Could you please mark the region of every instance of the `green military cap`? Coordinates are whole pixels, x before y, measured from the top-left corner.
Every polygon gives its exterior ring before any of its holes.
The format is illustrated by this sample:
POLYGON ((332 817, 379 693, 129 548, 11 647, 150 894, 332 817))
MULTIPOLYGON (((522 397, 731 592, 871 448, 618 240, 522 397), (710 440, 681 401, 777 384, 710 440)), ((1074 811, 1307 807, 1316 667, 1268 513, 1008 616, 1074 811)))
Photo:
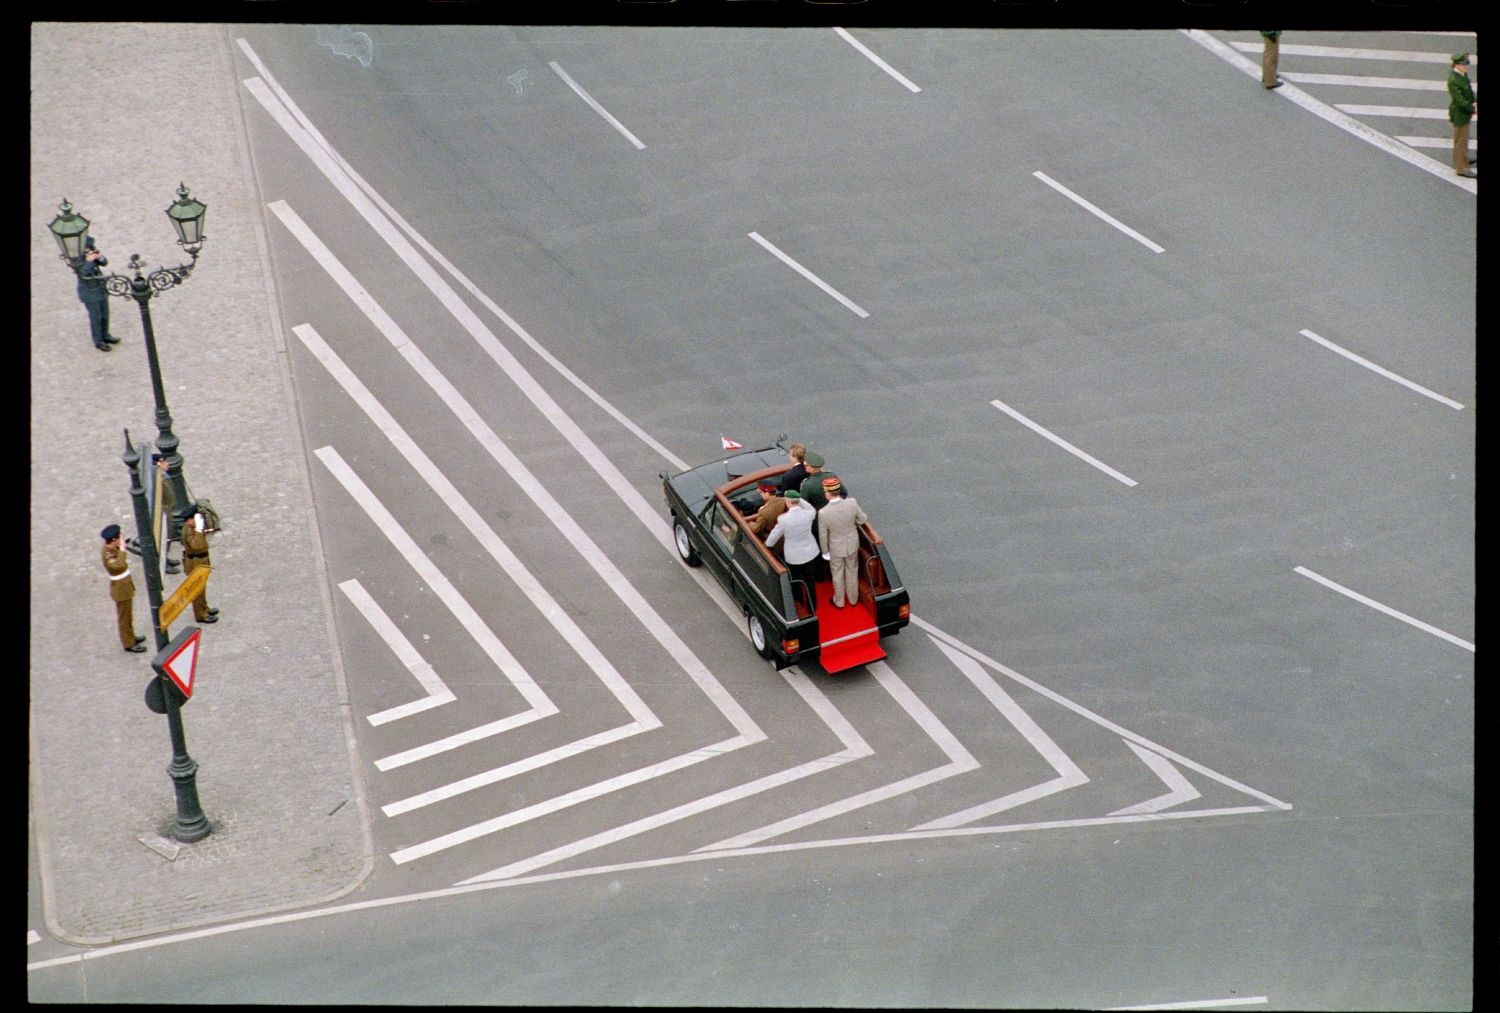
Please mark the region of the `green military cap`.
POLYGON ((783 495, 786 500, 801 500, 802 498, 801 493, 794 489, 786 491, 783 495))
POLYGON ((804 463, 807 467, 813 467, 820 468, 824 466, 825 462, 824 458, 820 454, 810 451, 805 454, 804 463))
POLYGON ((1457 64, 1468 65, 1470 62, 1469 53, 1452 53, 1452 63, 1457 64))

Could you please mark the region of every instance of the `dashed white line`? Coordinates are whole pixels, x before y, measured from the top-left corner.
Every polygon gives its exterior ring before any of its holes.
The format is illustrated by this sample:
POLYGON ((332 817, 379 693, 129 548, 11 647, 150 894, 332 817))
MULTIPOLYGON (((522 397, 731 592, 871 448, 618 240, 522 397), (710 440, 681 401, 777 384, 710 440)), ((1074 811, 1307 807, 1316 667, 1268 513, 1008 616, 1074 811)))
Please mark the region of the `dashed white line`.
POLYGON ((1136 481, 1105 464, 1044 428, 1009 406, 998 400, 991 400, 991 404, 1037 433, 1129 487, 1137 485, 1136 481))
POLYGON ((568 75, 556 61, 549 61, 549 66, 562 78, 565 83, 602 117, 624 136, 639 150, 644 149, 645 145, 617 119, 611 114, 568 75))
POLYGON ((339 587, 427 693, 427 697, 368 716, 369 723, 376 726, 453 701, 456 697, 446 686, 429 663, 425 661, 411 643, 357 579, 352 579, 339 583, 339 587))
POLYGON ((753 231, 747 234, 753 240, 820 289, 838 301, 861 318, 866 318, 870 315, 864 310, 811 272, 772 243, 761 236, 758 232, 753 231))
POLYGON ((913 93, 917 93, 922 90, 907 78, 895 70, 888 64, 844 29, 839 27, 834 27, 833 31, 873 62, 877 66, 896 80, 913 93))
POLYGON ((1303 336, 1372 371, 1429 398, 1437 401, 1457 410, 1461 410, 1464 406, 1460 403, 1436 393, 1345 349, 1307 329, 1302 329, 1299 333, 1303 336))
POLYGON ((1454 635, 1365 596, 1308 569, 1299 565, 1294 571, 1358 602, 1463 648, 1471 652, 1475 652, 1475 645, 1454 635))
POLYGON ((1033 176, 1107 223, 1156 253, 1164 252, 1164 248, 1124 224, 1041 171, 1034 171, 1033 176))

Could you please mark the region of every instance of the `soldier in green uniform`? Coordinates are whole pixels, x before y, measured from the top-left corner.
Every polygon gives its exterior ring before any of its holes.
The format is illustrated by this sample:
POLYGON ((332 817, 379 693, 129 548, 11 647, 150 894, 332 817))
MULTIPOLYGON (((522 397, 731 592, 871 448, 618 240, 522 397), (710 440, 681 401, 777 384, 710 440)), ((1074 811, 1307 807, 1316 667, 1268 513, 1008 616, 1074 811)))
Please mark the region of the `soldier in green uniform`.
MULTIPOLYGON (((184 510, 181 536, 183 547, 183 561, 185 574, 189 576, 201 567, 210 566, 209 546, 204 528, 205 523, 196 503, 192 503, 184 510)), ((193 600, 194 618, 198 623, 213 623, 218 621, 219 609, 207 606, 206 585, 193 600)))
POLYGON ((133 653, 145 652, 144 637, 135 635, 133 627, 133 600, 135 589, 131 575, 120 526, 116 524, 109 524, 100 532, 104 542, 101 552, 101 558, 109 580, 110 597, 116 607, 119 638, 125 651, 133 653))
POLYGON ((1263 87, 1267 89, 1274 89, 1279 87, 1284 83, 1277 73, 1280 30, 1266 31, 1262 30, 1260 34, 1263 39, 1262 72, 1261 79, 1263 87))
POLYGON ((1453 163, 1456 174, 1473 179, 1478 175, 1471 167, 1478 159, 1471 161, 1468 155, 1468 141, 1471 117, 1477 113, 1477 104, 1472 85, 1468 77, 1469 53, 1453 53, 1452 66, 1446 86, 1450 96, 1449 118, 1454 130, 1453 163))

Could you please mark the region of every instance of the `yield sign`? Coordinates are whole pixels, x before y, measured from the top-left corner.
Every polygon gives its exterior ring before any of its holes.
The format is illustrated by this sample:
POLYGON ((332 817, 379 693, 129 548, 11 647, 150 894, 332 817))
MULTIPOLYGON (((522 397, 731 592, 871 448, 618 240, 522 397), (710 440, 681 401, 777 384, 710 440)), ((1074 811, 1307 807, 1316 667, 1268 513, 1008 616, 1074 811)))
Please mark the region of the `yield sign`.
POLYGON ((152 661, 152 666, 158 673, 167 675, 186 697, 191 697, 201 632, 201 626, 190 626, 173 639, 152 661))

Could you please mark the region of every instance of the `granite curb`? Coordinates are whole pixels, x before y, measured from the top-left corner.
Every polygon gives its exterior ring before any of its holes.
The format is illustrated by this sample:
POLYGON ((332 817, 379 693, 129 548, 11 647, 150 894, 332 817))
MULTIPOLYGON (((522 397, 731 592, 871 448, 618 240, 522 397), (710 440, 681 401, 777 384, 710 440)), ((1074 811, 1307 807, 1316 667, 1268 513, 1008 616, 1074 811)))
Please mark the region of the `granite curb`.
MULTIPOLYGON (((37 23, 31 25, 31 344, 30 792, 47 930, 70 943, 97 944, 315 904, 356 890, 374 865, 369 820, 312 504, 310 476, 268 258, 264 211, 250 162, 229 30, 217 24, 37 23), (222 610, 220 623, 204 627, 195 694, 182 713, 210 836, 189 845, 169 841, 175 811, 167 723, 143 703, 152 655, 121 652, 99 556, 99 530, 111 521, 135 535, 123 430, 138 444, 156 441, 155 411, 139 313, 133 302, 111 299, 111 331, 123 340, 108 354, 93 349, 74 280, 45 229, 64 197, 92 221, 92 233, 118 273, 137 251, 151 267, 186 262, 164 213, 180 182, 207 205, 206 244, 191 278, 150 301, 166 399, 194 494, 211 499, 226 521, 214 541, 209 602, 222 610), (90 53, 89 74, 77 74, 77 52, 90 53)), ((145 581, 137 574, 136 633, 150 634, 145 581)), ((192 621, 190 611, 174 623, 169 636, 192 621)), ((183 578, 167 575, 165 594, 183 578)))

